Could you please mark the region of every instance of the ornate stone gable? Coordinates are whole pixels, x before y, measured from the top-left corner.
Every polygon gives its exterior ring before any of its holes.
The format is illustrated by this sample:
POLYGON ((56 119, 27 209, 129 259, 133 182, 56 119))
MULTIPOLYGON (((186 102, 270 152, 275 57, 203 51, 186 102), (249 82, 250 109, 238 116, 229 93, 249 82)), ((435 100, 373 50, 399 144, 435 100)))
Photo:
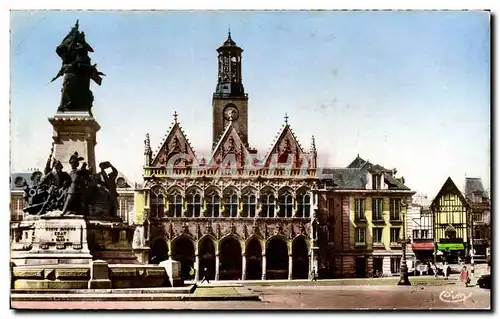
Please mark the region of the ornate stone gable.
POLYGON ((293 168, 301 168, 302 163, 307 160, 308 157, 303 150, 293 132, 288 124, 286 124, 278 138, 275 143, 272 147, 270 152, 266 156, 264 162, 267 168, 272 164, 276 165, 276 164, 280 165, 291 164, 293 168))
POLYGON ((174 163, 174 167, 185 167, 193 164, 196 160, 195 154, 187 138, 181 128, 178 122, 176 121, 153 158, 150 166, 157 167, 166 167, 171 159, 174 163), (175 155, 179 156, 178 160, 173 159, 175 155), (186 154, 185 157, 180 154, 186 154))
POLYGON ((234 167, 234 163, 238 167, 242 167, 245 163, 246 157, 247 159, 249 153, 235 127, 230 123, 226 129, 216 145, 212 154, 212 159, 216 162, 211 164, 215 165, 222 164, 234 167))

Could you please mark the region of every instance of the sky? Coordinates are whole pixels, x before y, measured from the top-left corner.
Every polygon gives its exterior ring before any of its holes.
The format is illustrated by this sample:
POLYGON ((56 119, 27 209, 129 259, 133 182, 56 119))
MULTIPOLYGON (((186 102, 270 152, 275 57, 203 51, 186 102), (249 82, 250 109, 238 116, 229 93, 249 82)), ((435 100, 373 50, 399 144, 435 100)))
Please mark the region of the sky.
POLYGON ((482 177, 486 188, 490 187, 490 19, 486 12, 401 11, 393 12, 298 11, 294 12, 146 11, 139 12, 99 11, 19 11, 11 13, 11 172, 30 168, 43 168, 50 151, 52 128, 47 119, 55 114, 59 102, 62 78, 50 83, 62 64, 54 50, 77 20, 94 50, 90 57, 106 75, 101 86, 91 85, 95 97, 93 113, 102 128, 97 135, 96 156, 98 162, 108 160, 132 181, 141 182, 145 133, 149 133, 153 150, 157 148, 172 124, 174 110, 197 155, 208 154, 211 146, 212 122, 211 100, 217 81, 217 48, 225 41, 229 27, 233 40, 244 49, 242 70, 245 89, 249 96, 249 143, 264 155, 268 151, 283 123, 285 112, 289 117, 289 123, 304 148, 308 151, 314 133, 321 166, 346 167, 358 154, 366 160, 397 170, 411 189, 434 197, 449 175, 462 188, 465 176, 482 177))

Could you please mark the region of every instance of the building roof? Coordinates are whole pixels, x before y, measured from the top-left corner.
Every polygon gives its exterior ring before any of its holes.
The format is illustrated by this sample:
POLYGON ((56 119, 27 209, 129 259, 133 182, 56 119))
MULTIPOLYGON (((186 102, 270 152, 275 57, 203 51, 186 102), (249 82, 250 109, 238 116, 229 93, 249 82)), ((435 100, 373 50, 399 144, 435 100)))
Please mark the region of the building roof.
POLYGON ((450 177, 447 178, 447 179, 440 190, 437 194, 432 201, 431 206, 431 207, 435 207, 439 204, 438 201, 439 197, 447 193, 450 193, 455 194, 459 197, 462 202, 463 206, 468 206, 468 203, 464 195, 459 189, 450 177))
POLYGON ((223 45, 216 50, 219 51, 226 49, 235 49, 238 51, 242 52, 243 50, 239 47, 236 44, 232 39, 231 37, 231 33, 229 30, 228 35, 228 36, 224 43, 222 44, 223 45))
POLYGON ((473 198, 473 194, 478 193, 482 196, 484 197, 488 197, 488 196, 484 189, 481 178, 476 178, 466 177, 465 184, 465 196, 468 200, 472 200, 473 198))
POLYGON ((394 189, 409 190, 411 189, 404 184, 404 177, 396 178, 394 175, 396 171, 395 169, 391 170, 387 169, 379 164, 373 164, 368 161, 361 158, 358 153, 356 158, 346 167, 352 169, 358 169, 362 170, 366 172, 374 173, 375 172, 384 174, 384 180, 388 185, 390 189, 394 189))
POLYGON ((334 185, 340 188, 347 189, 366 189, 366 185, 367 181, 366 172, 359 168, 323 168, 321 172, 323 176, 320 178, 332 181, 334 185))

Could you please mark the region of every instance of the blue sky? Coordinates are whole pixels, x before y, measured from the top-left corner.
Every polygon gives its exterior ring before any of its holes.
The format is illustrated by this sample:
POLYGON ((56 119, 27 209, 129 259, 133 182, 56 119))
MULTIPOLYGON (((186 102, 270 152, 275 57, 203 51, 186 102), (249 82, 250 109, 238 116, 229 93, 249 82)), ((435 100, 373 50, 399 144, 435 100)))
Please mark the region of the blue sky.
POLYGON ((148 131, 155 150, 171 124, 173 111, 177 111, 183 128, 197 152, 207 154, 211 145, 211 97, 217 81, 217 48, 225 39, 230 25, 233 39, 243 50, 243 82, 249 97, 249 143, 263 153, 269 149, 284 120, 285 111, 290 116, 289 122, 306 150, 314 133, 323 165, 346 166, 359 154, 363 158, 390 168, 397 168, 412 189, 434 196, 449 175, 461 187, 466 176, 482 177, 489 188, 490 142, 490 72, 489 15, 482 12, 218 12, 56 12, 12 12, 11 20, 11 170, 20 170, 30 167, 42 168, 50 150, 52 129, 46 118, 55 114, 60 97, 61 80, 49 83, 61 65, 55 49, 77 19, 95 51, 90 57, 106 75, 102 87, 92 86, 95 98, 93 112, 101 126, 96 149, 97 161, 109 160, 132 180, 141 181, 144 137, 148 131))

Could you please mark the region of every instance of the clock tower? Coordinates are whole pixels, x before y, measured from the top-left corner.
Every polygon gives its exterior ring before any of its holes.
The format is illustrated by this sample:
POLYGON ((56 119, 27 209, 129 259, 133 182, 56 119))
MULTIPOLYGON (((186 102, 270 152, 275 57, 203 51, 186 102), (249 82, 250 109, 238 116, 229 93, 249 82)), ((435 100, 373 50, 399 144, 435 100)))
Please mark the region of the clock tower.
POLYGON ((231 34, 229 31, 227 40, 217 49, 218 55, 218 81, 212 102, 213 110, 213 148, 231 120, 232 124, 238 132, 244 144, 248 147, 248 95, 245 93, 242 81, 241 62, 241 55, 243 51, 231 38, 231 34))

